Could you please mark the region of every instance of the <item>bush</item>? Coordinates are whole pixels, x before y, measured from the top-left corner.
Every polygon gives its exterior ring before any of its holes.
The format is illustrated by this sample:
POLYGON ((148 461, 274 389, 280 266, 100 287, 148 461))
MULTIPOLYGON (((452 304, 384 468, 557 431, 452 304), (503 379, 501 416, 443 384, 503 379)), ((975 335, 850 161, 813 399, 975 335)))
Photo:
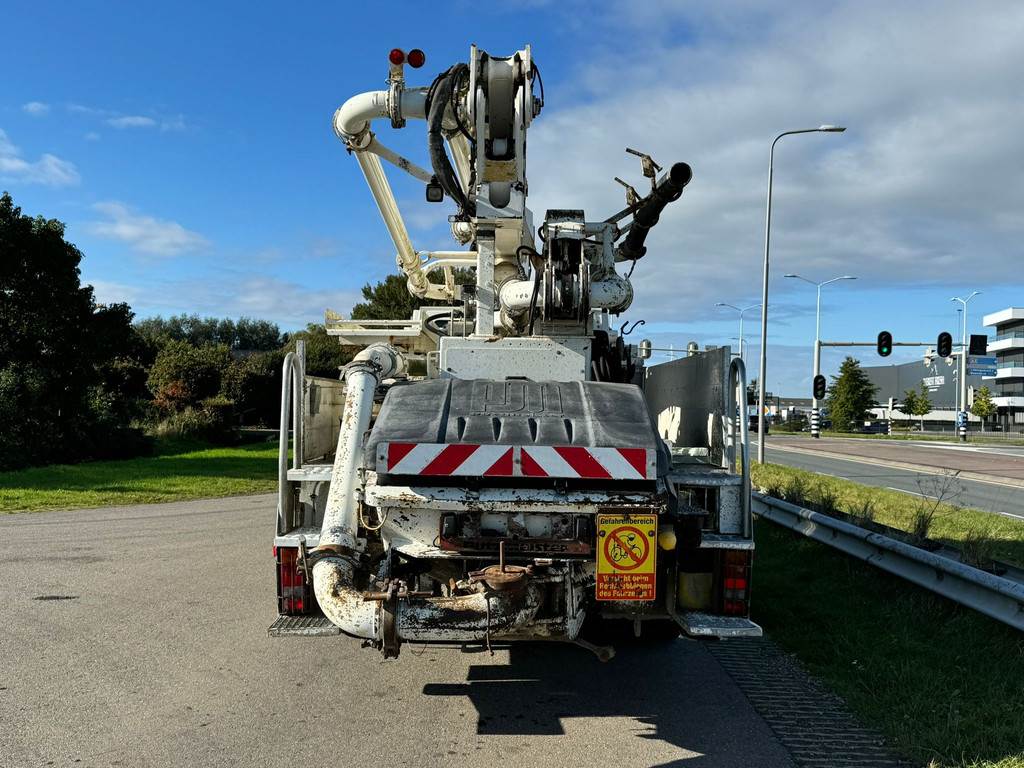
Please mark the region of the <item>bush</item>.
POLYGON ((225 397, 218 396, 205 399, 199 406, 188 406, 179 411, 173 412, 157 424, 154 430, 156 434, 162 437, 182 437, 193 438, 220 444, 232 443, 237 440, 233 422, 233 403, 225 397))
POLYGON ((233 360, 222 377, 222 394, 234 403, 235 412, 241 424, 250 426, 254 425, 271 426, 277 423, 279 417, 281 382, 281 368, 284 355, 278 351, 255 354, 241 359, 233 360))
POLYGON ((228 346, 220 344, 197 347, 185 341, 170 340, 160 350, 149 372, 148 385, 154 397, 154 402, 159 410, 165 413, 173 413, 200 406, 203 401, 219 394, 223 375, 231 363, 228 346))

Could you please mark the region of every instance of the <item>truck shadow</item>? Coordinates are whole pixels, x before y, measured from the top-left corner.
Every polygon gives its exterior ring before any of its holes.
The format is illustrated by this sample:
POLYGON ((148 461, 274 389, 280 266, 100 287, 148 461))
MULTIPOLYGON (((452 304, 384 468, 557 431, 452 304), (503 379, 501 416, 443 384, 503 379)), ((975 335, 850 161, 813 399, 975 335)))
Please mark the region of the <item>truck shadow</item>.
MULTIPOLYGON (((633 722, 579 724, 593 734, 607 734, 607 738, 574 740, 573 750, 600 750, 613 742, 621 752, 614 761, 618 765, 634 764, 638 750, 655 758, 658 765, 701 767, 791 765, 788 756, 724 670, 699 642, 679 640, 621 646, 611 662, 602 663, 588 651, 565 644, 511 644, 508 664, 482 664, 470 666, 465 684, 427 684, 422 691, 427 696, 466 696, 478 712, 477 735, 566 736, 564 722, 571 718, 618 718, 633 722), (667 745, 630 744, 635 738, 664 741, 667 745), (667 761, 654 756, 667 754, 679 755, 667 761)), ((593 764, 606 764, 597 755, 593 764)))

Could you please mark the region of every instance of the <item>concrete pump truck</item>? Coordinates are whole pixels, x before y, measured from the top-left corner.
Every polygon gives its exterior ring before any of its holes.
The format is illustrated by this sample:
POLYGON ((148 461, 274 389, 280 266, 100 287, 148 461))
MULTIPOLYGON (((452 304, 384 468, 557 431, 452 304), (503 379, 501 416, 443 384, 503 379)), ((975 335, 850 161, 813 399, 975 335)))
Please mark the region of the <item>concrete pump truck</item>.
POLYGON ((537 229, 527 202, 527 131, 543 109, 543 84, 529 47, 502 58, 473 47, 468 60, 444 71, 427 87, 406 86, 405 70, 425 64, 422 50, 391 50, 387 89, 354 95, 335 112, 333 130, 359 164, 396 250, 410 292, 424 303, 408 317, 364 322, 326 312, 326 330, 356 354, 338 380, 305 375, 302 346, 284 360, 275 554, 279 616, 270 635, 348 635, 395 658, 404 642, 488 646, 534 640, 575 642, 608 659, 613 651, 580 635, 585 622, 626 622, 639 637, 660 623, 694 637, 758 636, 762 630, 749 619, 750 571, 753 550, 744 367, 724 346, 657 365, 649 365, 651 342, 627 343, 611 322, 633 302, 632 283, 616 270, 645 256, 647 234, 692 178, 690 166, 678 161, 663 172, 651 157, 635 150, 651 188, 643 195, 627 185, 626 207, 599 221, 572 207, 547 210, 537 229), (428 202, 454 201, 451 234, 464 249, 427 252, 414 249, 383 168, 382 160, 423 183, 428 202), (385 147, 374 131, 375 122, 397 129, 425 122, 429 169, 385 147), (457 286, 456 270, 471 271, 473 281, 457 286))

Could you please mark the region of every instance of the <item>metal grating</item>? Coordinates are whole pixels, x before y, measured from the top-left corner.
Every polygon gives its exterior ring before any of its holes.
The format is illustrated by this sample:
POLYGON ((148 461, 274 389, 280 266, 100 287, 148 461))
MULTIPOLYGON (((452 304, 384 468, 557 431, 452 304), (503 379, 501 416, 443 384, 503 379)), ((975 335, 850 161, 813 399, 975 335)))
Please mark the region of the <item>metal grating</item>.
POLYGON ((341 634, 341 630, 322 615, 293 616, 279 615, 277 619, 268 629, 268 635, 272 637, 289 636, 336 636, 341 634))

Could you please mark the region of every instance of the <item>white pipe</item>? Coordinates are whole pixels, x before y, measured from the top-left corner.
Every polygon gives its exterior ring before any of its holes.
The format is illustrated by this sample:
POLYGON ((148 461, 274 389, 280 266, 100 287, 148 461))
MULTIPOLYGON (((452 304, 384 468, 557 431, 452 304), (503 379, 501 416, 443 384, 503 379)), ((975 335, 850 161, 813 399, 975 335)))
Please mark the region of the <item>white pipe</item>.
MULTIPOLYGON (((540 588, 535 584, 528 583, 520 589, 491 593, 482 592, 452 597, 412 598, 398 602, 395 611, 396 641, 437 642, 462 642, 483 640, 488 632, 496 636, 513 632, 535 619, 541 600, 540 588)), ((351 562, 341 557, 328 557, 317 561, 313 568, 313 582, 316 599, 329 620, 349 635, 383 642, 382 601, 365 601, 362 592, 354 587, 355 568, 351 562)))
POLYGON ((357 494, 360 490, 358 473, 362 457, 362 440, 370 422, 375 389, 382 379, 405 371, 405 357, 396 348, 384 343, 375 343, 360 352, 345 370, 346 394, 330 486, 318 547, 357 549, 356 535, 358 528, 358 509, 357 494))
MULTIPOLYGON (((334 132, 354 149, 363 149, 364 134, 368 129, 371 120, 390 116, 389 95, 388 91, 371 91, 353 96, 337 109, 333 118, 334 132)), ((401 114, 403 118, 412 118, 425 119, 426 89, 410 89, 401 91, 401 114)))

